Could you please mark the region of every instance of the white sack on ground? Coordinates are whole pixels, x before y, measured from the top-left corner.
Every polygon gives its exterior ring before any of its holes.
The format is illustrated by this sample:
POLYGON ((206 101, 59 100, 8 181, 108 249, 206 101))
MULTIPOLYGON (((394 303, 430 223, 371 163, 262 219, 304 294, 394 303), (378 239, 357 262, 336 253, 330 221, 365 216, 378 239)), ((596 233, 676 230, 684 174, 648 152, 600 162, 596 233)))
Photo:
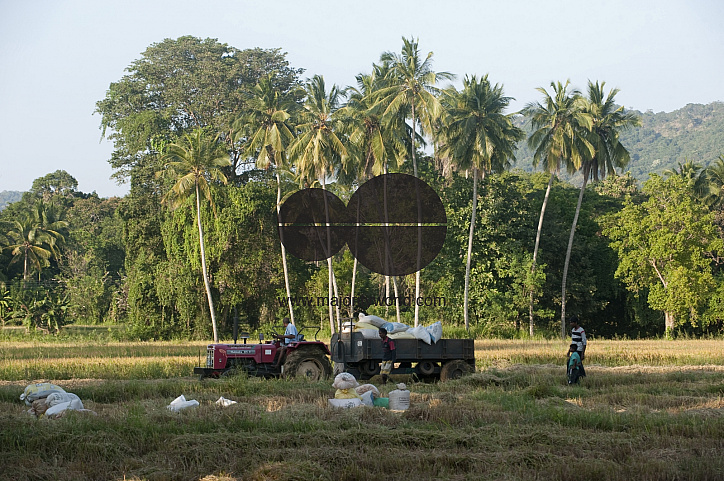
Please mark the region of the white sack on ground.
POLYGON ((56 392, 65 393, 64 389, 51 383, 37 383, 28 385, 20 396, 20 400, 24 400, 27 406, 31 406, 33 401, 47 397, 51 394, 56 392))
POLYGON ((190 407, 195 407, 199 405, 199 402, 195 400, 186 400, 185 395, 181 395, 173 400, 166 408, 172 411, 177 412, 190 407))
POLYGON ((365 393, 370 391, 373 392, 374 396, 376 397, 380 397, 380 393, 377 387, 372 384, 363 384, 355 388, 356 392, 361 395, 365 393))
POLYGON ((69 401, 67 402, 62 402, 48 408, 45 412, 45 416, 49 418, 55 417, 67 410, 71 410, 78 411, 84 410, 81 403, 74 401, 69 401))
POLYGON ((361 399, 357 398, 353 398, 351 399, 328 399, 330 406, 340 408, 351 408, 358 407, 362 405, 361 399))
POLYGON ((361 400, 362 404, 366 406, 373 407, 374 405, 374 399, 373 392, 371 391, 367 391, 361 395, 361 400))
POLYGON ((45 401, 49 408, 53 407, 59 404, 68 403, 72 405, 71 409, 79 410, 84 408, 81 400, 76 394, 64 392, 62 393, 56 393, 58 392, 48 395, 45 401))
POLYGON ((224 407, 228 407, 229 406, 237 403, 238 402, 228 399, 227 399, 222 396, 216 401, 216 404, 224 407))
POLYGON ((396 385, 398 389, 390 392, 388 396, 389 398, 389 409, 398 411, 407 410, 410 406, 410 392, 406 389, 406 385, 404 383, 400 383, 396 385))
POLYGON ((342 372, 336 376, 332 386, 339 390, 353 389, 360 385, 359 384, 355 377, 351 374, 346 372, 342 372))

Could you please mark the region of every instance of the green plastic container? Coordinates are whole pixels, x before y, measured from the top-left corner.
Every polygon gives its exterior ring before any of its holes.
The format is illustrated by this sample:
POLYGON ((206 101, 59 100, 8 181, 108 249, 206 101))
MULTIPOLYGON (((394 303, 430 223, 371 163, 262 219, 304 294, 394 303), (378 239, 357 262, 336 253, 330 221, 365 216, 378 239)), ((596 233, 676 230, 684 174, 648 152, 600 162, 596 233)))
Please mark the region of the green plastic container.
POLYGON ((374 398, 373 401, 373 406, 378 407, 390 408, 389 407, 389 398, 374 398))

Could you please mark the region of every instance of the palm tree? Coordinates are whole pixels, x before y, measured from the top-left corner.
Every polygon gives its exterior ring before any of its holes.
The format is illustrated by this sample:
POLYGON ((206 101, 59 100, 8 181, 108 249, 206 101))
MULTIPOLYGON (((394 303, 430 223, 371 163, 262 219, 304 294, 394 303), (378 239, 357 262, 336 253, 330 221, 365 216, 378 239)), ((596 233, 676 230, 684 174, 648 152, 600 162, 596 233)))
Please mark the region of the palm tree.
POLYGON ((218 335, 215 310, 207 271, 203 228, 201 218, 201 205, 200 200, 202 195, 215 210, 210 188, 210 182, 219 182, 226 184, 227 180, 220 169, 230 166, 229 156, 225 152, 219 149, 218 136, 210 140, 202 129, 197 129, 189 134, 185 134, 179 142, 168 145, 166 153, 162 157, 162 161, 166 162, 163 170, 159 171, 158 175, 168 174, 173 176, 174 184, 164 197, 164 201, 173 209, 177 208, 193 195, 195 199, 196 209, 196 218, 198 226, 202 271, 211 317, 214 342, 218 342, 218 335))
MULTIPOLYGON (((450 72, 436 72, 432 70, 432 60, 433 52, 429 52, 423 61, 416 39, 407 39, 403 37, 403 45, 401 54, 386 52, 382 54, 381 59, 383 63, 389 63, 393 76, 393 84, 380 92, 380 99, 386 106, 383 116, 384 121, 391 122, 393 118, 407 118, 408 112, 411 120, 411 133, 410 150, 414 176, 418 176, 415 147, 417 122, 422 125, 422 132, 426 130, 431 134, 433 122, 441 115, 441 104, 436 96, 440 91, 434 86, 441 80, 448 80, 454 77, 450 72)), ((415 298, 418 299, 420 294, 420 273, 419 268, 416 273, 416 285, 415 298)), ((419 324, 419 305, 415 301, 415 327, 419 324)), ((420 218, 422 207, 418 201, 418 218, 420 218)), ((421 240, 418 238, 418 253, 421 249, 421 240)))
MULTIPOLYGON (((262 78, 248 94, 246 112, 235 122, 234 131, 252 130, 246 146, 246 155, 256 157, 257 167, 266 169, 274 167, 277 183, 277 216, 279 216, 281 201, 281 186, 280 169, 288 169, 286 153, 294 139, 293 128, 291 117, 298 106, 294 99, 294 94, 283 95, 280 91, 274 88, 272 74, 262 78)), ((295 324, 290 288, 285 246, 283 240, 283 232, 280 228, 280 240, 284 278, 291 323, 295 324)))
MULTIPOLYGON (((350 142, 355 146, 354 168, 348 170, 355 172, 355 180, 361 183, 374 175, 387 174, 390 160, 397 167, 402 164, 407 150, 404 120, 400 122, 398 117, 395 122, 382 123, 381 116, 384 111, 384 106, 379 100, 380 91, 390 83, 389 64, 373 65, 373 73, 356 75, 357 87, 348 87, 346 91, 349 98, 348 103, 338 112, 343 115, 350 142)), ((355 255, 353 270, 351 298, 353 302, 358 261, 355 255)), ((400 307, 396 279, 394 283, 397 319, 400 323, 400 307)), ((385 276, 385 284, 388 290, 387 294, 389 297, 389 276, 385 276)), ((353 305, 349 311, 354 312, 353 305)))
POLYGON ((446 112, 441 134, 444 140, 443 155, 449 157, 459 170, 472 170, 473 186, 472 212, 469 233, 466 266, 464 298, 464 311, 465 327, 469 330, 469 284, 473 241, 477 204, 477 187, 479 175, 483 180, 488 172, 501 172, 510 165, 509 159, 513 159, 517 141, 522 140, 525 136, 524 131, 512 124, 510 116, 503 114, 512 99, 503 95, 503 87, 499 85, 491 86, 487 74, 479 80, 474 76, 463 79, 463 91, 457 91, 453 86, 443 92, 442 103, 446 112))
POLYGON ((667 169, 663 171, 663 175, 667 177, 674 175, 682 177, 689 186, 693 185, 696 181, 702 169, 702 165, 685 158, 685 163, 677 162, 679 168, 667 169))
POLYGON ((14 256, 11 262, 23 261, 23 278, 26 282, 30 276, 30 269, 35 268, 39 276, 43 267, 47 267, 51 258, 59 259, 60 255, 58 244, 65 241, 61 231, 68 226, 67 222, 59 219, 54 205, 39 201, 26 215, 19 220, 13 220, 10 224, 10 229, 7 233, 8 244, 5 248, 14 256))
POLYGON ((7 234, 9 241, 7 248, 13 256, 13 262, 23 259, 23 278, 26 282, 30 276, 30 269, 34 268, 39 272, 44 267, 48 266, 52 254, 51 250, 47 248, 50 241, 50 235, 44 232, 34 220, 31 216, 27 216, 20 220, 12 220, 10 229, 7 234))
POLYGON ((703 197, 704 203, 712 209, 720 209, 724 202, 724 154, 721 154, 715 162, 708 167, 703 173, 704 183, 705 188, 703 197))
MULTIPOLYGON (((345 172, 347 161, 349 155, 345 140, 341 134, 345 129, 338 113, 342 92, 335 86, 327 93, 323 76, 316 75, 305 85, 306 97, 300 116, 299 133, 288 154, 295 162, 299 173, 305 178, 312 180, 320 179, 322 188, 326 190, 326 178, 345 172)), ((328 266, 329 315, 331 332, 335 333, 332 294, 338 295, 333 268, 331 255, 327 258, 328 266)), ((331 234, 327 234, 327 247, 330 251, 331 234)), ((338 304, 334 302, 338 321, 340 317, 338 304)), ((326 196, 325 197, 325 211, 327 211, 326 196)))
POLYGON ((60 219, 61 216, 57 206, 53 203, 47 203, 41 200, 36 203, 32 214, 34 219, 38 224, 40 229, 50 235, 48 245, 54 259, 60 258, 59 244, 62 244, 65 240, 63 233, 69 225, 67 221, 60 219))
POLYGON ((663 171, 663 175, 667 177, 672 176, 677 176, 681 177, 692 191, 695 196, 706 203, 712 200, 709 196, 712 188, 709 177, 714 171, 710 170, 712 166, 704 170, 702 165, 685 158, 684 163, 677 162, 679 168, 667 169, 663 171))
MULTIPOLYGON (((586 139, 585 132, 591 128, 591 117, 583 111, 584 104, 579 90, 575 89, 568 90, 570 80, 565 83, 551 82, 553 97, 542 87, 536 89, 543 94, 543 101, 527 104, 522 113, 530 119, 533 130, 527 141, 528 145, 534 152, 533 164, 536 168, 542 161, 544 169, 550 176, 540 214, 532 263, 532 272, 535 271, 543 220, 550 193, 553 178, 559 173, 563 163, 570 175, 576 172, 585 159, 592 157, 592 145, 586 139)), ((531 290, 529 309, 529 333, 533 335, 534 324, 533 313, 533 293, 531 290)), ((565 322, 562 322, 561 331, 562 337, 565 337, 565 322)))
POLYGON ((640 120, 634 113, 625 111, 623 107, 615 105, 615 97, 619 90, 615 88, 610 90, 607 96, 604 92, 605 82, 595 83, 588 81, 588 96, 586 100, 584 109, 590 117, 591 125, 588 137, 593 149, 591 158, 584 156, 580 169, 583 179, 569 238, 564 265, 562 280, 562 298, 561 321, 565 327, 566 284, 572 246, 583 197, 589 177, 593 176, 595 180, 603 178, 608 174, 615 174, 615 168, 624 169, 630 159, 629 151, 618 141, 620 131, 640 124, 640 120))

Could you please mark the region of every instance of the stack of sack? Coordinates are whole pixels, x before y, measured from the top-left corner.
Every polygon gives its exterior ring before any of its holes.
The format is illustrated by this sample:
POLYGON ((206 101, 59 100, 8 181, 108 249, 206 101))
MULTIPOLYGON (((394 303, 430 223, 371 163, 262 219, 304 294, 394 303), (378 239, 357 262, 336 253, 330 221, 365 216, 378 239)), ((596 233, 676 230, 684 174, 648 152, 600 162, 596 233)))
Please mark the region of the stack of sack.
POLYGON ((27 386, 20 397, 29 408, 28 413, 37 417, 56 418, 61 417, 66 411, 71 410, 88 412, 96 414, 92 411, 85 409, 82 402, 78 396, 72 393, 68 393, 62 388, 51 383, 35 383, 27 386))
POLYGON ((434 323, 427 327, 423 326, 411 327, 407 324, 395 322, 389 322, 377 316, 365 314, 361 312, 359 314, 359 321, 355 323, 347 323, 352 330, 362 333, 363 337, 370 339, 379 339, 378 328, 384 328, 391 339, 419 339, 429 345, 436 343, 442 336, 442 326, 439 321, 434 323))
POLYGON ((373 407, 375 398, 379 397, 380 393, 376 386, 369 384, 360 385, 356 379, 352 374, 344 372, 337 375, 332 386, 337 389, 336 390, 334 399, 329 399, 329 404, 335 407, 351 408, 364 405, 373 407))

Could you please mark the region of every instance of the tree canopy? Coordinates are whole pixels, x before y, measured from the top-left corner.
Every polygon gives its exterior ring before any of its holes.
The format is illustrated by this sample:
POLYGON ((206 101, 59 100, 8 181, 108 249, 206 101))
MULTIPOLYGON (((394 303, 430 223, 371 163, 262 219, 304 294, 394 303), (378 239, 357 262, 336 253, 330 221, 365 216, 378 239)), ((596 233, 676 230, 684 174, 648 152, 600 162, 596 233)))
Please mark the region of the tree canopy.
MULTIPOLYGON (((655 122, 659 114, 642 113, 643 127, 634 126, 636 114, 614 103, 618 89, 604 90, 604 82, 591 79, 586 97, 567 82, 555 82, 519 115, 511 111, 503 87, 478 74, 465 74, 461 91, 439 84, 453 75, 433 70, 431 52, 423 56, 416 39, 404 39, 400 52, 386 52, 345 89, 325 83, 320 73, 301 80, 302 69, 290 66, 282 49, 238 49, 213 39, 187 36, 151 44, 96 104, 102 133, 115 143, 110 162, 116 178, 131 184, 128 196, 106 199, 80 191, 73 175, 60 169, 36 179, 31 189, 0 212, 0 321, 54 332, 68 322, 126 324, 128 336, 144 339, 229 337, 235 316, 252 328, 273 325, 293 312, 296 323, 332 331, 358 308, 385 317, 394 305, 402 322, 468 327, 472 336, 520 336, 526 322, 544 336, 558 332, 565 312, 578 315, 592 335, 648 336, 676 330, 697 334, 724 330, 724 268, 720 261, 724 231, 722 148, 703 159, 686 142, 664 178, 653 175, 639 190, 635 176, 618 173, 642 160, 632 133, 654 130, 659 139, 705 134, 718 113, 694 106, 668 119, 677 124, 655 122), (441 197, 447 218, 447 235, 439 255, 419 273, 388 278, 359 265, 347 247, 322 262, 308 262, 286 254, 280 237, 278 212, 285 199, 304 188, 321 186, 346 204, 369 177, 387 172, 417 175, 441 197), (533 174, 513 167, 544 170, 533 174), (530 125, 528 143, 520 140, 530 125)), ((418 220, 427 207, 418 202, 418 220)))

